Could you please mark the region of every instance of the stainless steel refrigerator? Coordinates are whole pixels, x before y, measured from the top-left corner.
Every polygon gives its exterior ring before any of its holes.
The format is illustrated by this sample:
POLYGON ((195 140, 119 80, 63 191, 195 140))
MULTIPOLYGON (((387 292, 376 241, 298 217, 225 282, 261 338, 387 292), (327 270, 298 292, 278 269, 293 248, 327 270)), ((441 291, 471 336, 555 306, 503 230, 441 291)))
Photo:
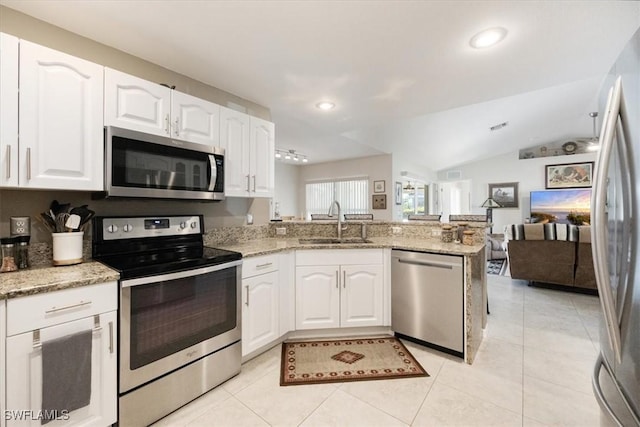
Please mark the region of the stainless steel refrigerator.
POLYGON ((593 390, 604 412, 619 426, 640 426, 640 254, 638 250, 640 235, 640 32, 638 31, 623 51, 606 80, 605 87, 607 98, 600 135, 600 147, 595 170, 592 203, 592 245, 596 277, 603 314, 603 319, 600 331, 600 353, 593 374, 593 390))

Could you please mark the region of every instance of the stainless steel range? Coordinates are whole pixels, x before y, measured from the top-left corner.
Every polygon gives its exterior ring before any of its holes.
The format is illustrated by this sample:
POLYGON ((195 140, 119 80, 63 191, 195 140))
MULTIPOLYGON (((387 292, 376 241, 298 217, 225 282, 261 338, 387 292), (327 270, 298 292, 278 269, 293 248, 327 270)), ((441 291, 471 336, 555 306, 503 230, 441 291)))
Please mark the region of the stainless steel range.
POLYGON ((240 298, 241 286, 241 254, 203 246, 203 217, 198 215, 188 216, 116 217, 97 217, 94 223, 92 252, 95 259, 120 272, 119 293, 119 422, 121 426, 145 426, 157 420, 240 372, 241 356, 240 298))

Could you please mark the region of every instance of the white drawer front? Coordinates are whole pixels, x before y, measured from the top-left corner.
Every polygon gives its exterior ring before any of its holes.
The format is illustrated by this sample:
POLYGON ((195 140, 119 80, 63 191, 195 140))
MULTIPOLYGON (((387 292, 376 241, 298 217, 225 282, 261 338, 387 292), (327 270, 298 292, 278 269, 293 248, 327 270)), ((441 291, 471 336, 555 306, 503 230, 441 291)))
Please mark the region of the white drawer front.
POLYGON ((107 282, 107 283, 63 290, 16 298, 7 301, 7 336, 11 336, 16 334, 46 327, 117 309, 118 287, 116 282, 107 282))
POLYGON ((296 251, 296 266, 311 265, 347 265, 351 264, 364 265, 371 264, 375 265, 379 264, 383 264, 383 249, 375 248, 373 249, 330 249, 308 250, 300 250, 296 251))
POLYGON ((245 278, 254 276, 278 270, 278 257, 277 253, 272 255, 267 255, 248 258, 243 259, 242 273, 242 277, 245 278))

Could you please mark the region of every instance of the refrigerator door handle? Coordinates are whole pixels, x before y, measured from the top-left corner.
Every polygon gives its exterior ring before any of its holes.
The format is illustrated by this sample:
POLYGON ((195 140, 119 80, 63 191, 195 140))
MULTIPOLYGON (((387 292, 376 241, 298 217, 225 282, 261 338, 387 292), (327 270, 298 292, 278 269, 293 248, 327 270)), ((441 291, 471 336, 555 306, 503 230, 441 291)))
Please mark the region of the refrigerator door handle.
MULTIPOLYGON (((605 411, 618 427, 624 427, 624 425, 621 421, 615 414, 615 413, 607 401, 605 397, 600 384, 599 375, 603 366, 612 378, 614 378, 609 367, 605 361, 601 353, 600 353, 596 362, 592 376, 592 386, 596 399, 603 411, 605 411)), ((636 423, 636 424, 640 425, 640 421, 635 414, 624 397, 624 395, 614 380, 613 383, 617 391, 622 398, 622 400, 636 423)))
POLYGON ((606 201, 608 169, 615 136, 619 110, 621 81, 619 77, 614 87, 609 93, 606 110, 600 137, 600 153, 597 160, 593 188, 592 231, 592 250, 596 280, 610 345, 617 361, 621 361, 621 338, 617 320, 615 302, 609 278, 608 257, 607 249, 608 243, 608 234, 606 208, 606 201))

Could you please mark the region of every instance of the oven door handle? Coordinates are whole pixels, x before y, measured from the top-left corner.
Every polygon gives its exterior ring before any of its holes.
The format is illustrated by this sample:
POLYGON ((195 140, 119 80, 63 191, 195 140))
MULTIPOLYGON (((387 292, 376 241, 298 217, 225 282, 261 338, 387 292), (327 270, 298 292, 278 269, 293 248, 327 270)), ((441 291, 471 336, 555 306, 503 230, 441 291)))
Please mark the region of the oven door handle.
POLYGON ((120 281, 123 288, 155 283, 200 275, 214 272, 233 267, 241 266, 243 260, 238 260, 230 262, 206 267, 205 267, 183 271, 162 274, 139 278, 120 281))

